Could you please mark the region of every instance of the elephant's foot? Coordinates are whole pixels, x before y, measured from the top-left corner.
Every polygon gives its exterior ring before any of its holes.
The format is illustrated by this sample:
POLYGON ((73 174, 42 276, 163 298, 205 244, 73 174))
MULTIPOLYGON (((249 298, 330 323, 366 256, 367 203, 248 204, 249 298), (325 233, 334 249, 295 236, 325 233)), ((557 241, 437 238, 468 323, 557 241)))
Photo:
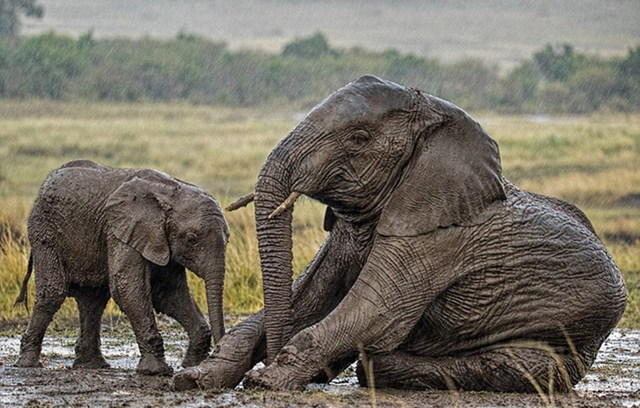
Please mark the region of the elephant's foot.
POLYGON ((195 366, 199 364, 207 358, 209 354, 209 347, 205 348, 201 348, 197 351, 193 351, 190 347, 182 362, 182 367, 186 368, 195 366))
POLYGON ((140 360, 136 370, 139 374, 148 375, 162 375, 169 376, 173 374, 173 369, 165 362, 163 358, 157 357, 151 354, 148 354, 143 356, 140 360))
POLYGON ((197 366, 185 369, 176 373, 173 378, 173 389, 176 391, 182 391, 199 388, 198 381, 202 376, 202 367, 197 366))
POLYGON ((211 349, 211 332, 209 328, 206 324, 204 324, 196 334, 190 334, 189 339, 189 345, 182 363, 182 367, 186 368, 198 365, 209 356, 211 349))
POLYGON ((301 381, 293 376, 290 370, 289 370, 277 365, 277 363, 274 363, 269 366, 264 368, 250 371, 246 374, 243 383, 244 387, 248 389, 254 389, 252 388, 280 391, 301 391, 305 389, 307 381, 301 381))
POLYGON ((233 363, 228 360, 217 358, 215 356, 205 360, 198 366, 187 368, 175 374, 173 381, 173 388, 177 391, 181 391, 198 388, 201 389, 231 389, 236 387, 242 379, 244 374, 243 364, 233 363))
POLYGON ((279 391, 294 391, 303 390, 311 379, 313 373, 307 377, 299 363, 302 361, 297 354, 297 347, 289 345, 284 347, 273 363, 266 367, 248 372, 243 381, 245 388, 258 388, 279 391))
POLYGON ((105 369, 110 368, 110 364, 106 361, 102 355, 100 355, 88 358, 82 357, 77 357, 73 363, 72 368, 77 369, 105 369))
POLYGON ((40 358, 40 353, 38 352, 25 351, 20 354, 17 360, 14 365, 17 367, 21 367, 25 368, 30 367, 40 368, 44 366, 40 361, 39 356, 40 358))

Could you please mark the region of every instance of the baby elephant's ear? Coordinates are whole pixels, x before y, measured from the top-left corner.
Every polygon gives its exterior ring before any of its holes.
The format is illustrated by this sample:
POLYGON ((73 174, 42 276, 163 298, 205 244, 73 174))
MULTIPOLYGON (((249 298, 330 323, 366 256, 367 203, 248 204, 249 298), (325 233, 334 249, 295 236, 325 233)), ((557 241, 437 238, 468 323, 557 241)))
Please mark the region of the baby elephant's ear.
POLYGON ((124 183, 108 198, 105 208, 105 213, 109 230, 118 239, 134 248, 146 259, 155 264, 163 266, 168 264, 170 257, 169 244, 165 230, 165 212, 158 197, 158 189, 165 190, 166 186, 143 179, 135 177, 129 181, 124 183))

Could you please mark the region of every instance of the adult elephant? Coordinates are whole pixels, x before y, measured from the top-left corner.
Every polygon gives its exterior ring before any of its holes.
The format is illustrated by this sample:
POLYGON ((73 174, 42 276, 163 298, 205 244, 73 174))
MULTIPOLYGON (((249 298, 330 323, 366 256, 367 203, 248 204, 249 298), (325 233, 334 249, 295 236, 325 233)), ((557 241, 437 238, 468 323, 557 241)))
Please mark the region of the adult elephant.
POLYGON ((223 307, 223 285, 225 270, 225 253, 229 232, 219 204, 207 193, 195 186, 178 180, 154 169, 120 169, 103 166, 88 160, 77 160, 66 164, 50 173, 41 188, 28 220, 28 230, 31 252, 28 270, 17 303, 25 301, 27 284, 33 268, 36 275, 36 302, 29 324, 22 338, 17 367, 40 367, 39 358, 44 334, 55 313, 68 295, 76 298, 80 315, 80 336, 76 344, 76 358, 72 366, 82 368, 104 368, 109 366, 100 352, 100 324, 102 314, 111 295, 129 319, 142 355, 136 371, 145 374, 171 374, 174 370, 165 362, 163 342, 157 329, 153 309, 175 318, 189 333, 189 345, 182 364, 190 367, 202 361, 209 354, 212 332, 217 343, 224 334, 223 307), (186 266, 205 281, 211 329, 190 294, 186 279, 186 266))
POLYGON ((318 106, 272 151, 260 172, 255 189, 256 222, 264 285, 265 309, 237 327, 222 342, 220 349, 198 368, 184 371, 174 379, 177 388, 235 385, 252 363, 266 356, 266 367, 249 372, 243 384, 279 390, 301 389, 319 373, 330 377, 361 353, 358 377, 363 385, 375 378, 375 386, 502 391, 506 392, 567 391, 585 375, 600 346, 621 317, 626 303, 625 287, 619 271, 582 211, 563 201, 523 191, 502 177, 498 146, 479 124, 458 107, 422 92, 367 75, 335 92, 318 106), (301 193, 328 205, 324 226, 331 231, 323 247, 292 288, 291 218, 293 202, 301 193), (233 351, 232 343, 243 345, 233 351))

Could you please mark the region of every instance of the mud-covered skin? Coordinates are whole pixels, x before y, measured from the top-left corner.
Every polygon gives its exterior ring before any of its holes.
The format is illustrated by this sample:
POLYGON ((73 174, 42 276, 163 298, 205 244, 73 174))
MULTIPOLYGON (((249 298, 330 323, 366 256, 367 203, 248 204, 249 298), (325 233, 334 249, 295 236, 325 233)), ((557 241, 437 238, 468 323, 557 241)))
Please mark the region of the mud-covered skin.
MULTIPOLYGON (((378 245, 386 250, 382 253, 372 251, 358 281, 340 305, 320 323, 298 334, 284 347, 274 363, 261 370, 249 372, 244 386, 286 390, 302 390, 319 368, 339 356, 364 344, 372 362, 376 387, 482 390, 506 392, 537 392, 529 378, 523 375, 523 370, 533 375, 544 390, 550 384, 548 374, 551 366, 554 377, 551 383, 556 391, 567 391, 581 379, 593 362, 601 343, 619 318, 623 308, 619 306, 618 313, 609 315, 603 313, 615 295, 622 306, 624 295, 618 274, 611 270, 612 260, 594 238, 590 226, 571 216, 556 214, 547 202, 520 190, 506 182, 508 198, 488 221, 481 226, 450 228, 437 231, 438 237, 421 236, 402 239, 379 237, 378 245), (416 281, 401 283, 386 272, 396 265, 407 271, 425 267, 419 253, 428 254, 429 265, 436 270, 450 269, 445 281, 439 281, 433 276, 412 276, 416 281), (574 282, 559 272, 564 265, 573 265, 573 273, 592 277, 574 282), (533 241, 527 232, 534 229, 548 230, 533 241), (373 320, 370 315, 371 307, 387 304, 373 320), (345 326, 353 339, 337 343, 345 326), (557 269, 540 272, 540 263, 556 265, 557 269), (585 253, 590 253, 590 264, 575 262, 585 253), (411 292, 411 297, 405 303, 398 302, 402 295, 411 292), (512 248, 530 248, 525 254, 514 253, 512 248), (581 302, 569 301, 567 297, 583 299, 581 302)), ((367 385, 363 368, 358 372, 361 383, 367 385)))
MULTIPOLYGON (((569 203, 520 190, 502 177, 498 145, 473 119, 456 106, 422 92, 367 75, 335 92, 318 106, 269 154, 256 182, 255 209, 265 296, 264 316, 254 315, 256 329, 242 338, 254 360, 266 357, 266 367, 246 374, 244 386, 283 390, 301 390, 315 377, 362 350, 372 364, 376 386, 407 388, 481 390, 512 392, 566 392, 586 374, 600 346, 621 317, 626 303, 626 293, 620 272, 583 213, 569 203), (307 271, 310 282, 332 280, 335 284, 304 292, 296 282, 291 289, 291 208, 274 217, 274 211, 294 193, 304 194, 326 204, 334 224, 325 245, 307 271), (315 319, 304 320, 299 317, 320 299, 330 299, 338 306, 314 309, 315 319), (327 246, 337 234, 353 234, 361 253, 352 245, 327 246), (346 263, 331 260, 361 257, 358 262, 346 263), (339 294, 330 290, 342 286, 339 294)), ((199 367, 199 386, 207 387, 226 375, 216 361, 224 361, 226 367, 239 359, 222 349, 199 367)), ((367 385, 366 370, 359 369, 359 379, 367 385)))
MULTIPOLYGON (((190 341, 182 366, 194 366, 207 357, 210 348, 211 329, 190 294, 186 279, 186 266, 205 280, 211 320, 217 341, 224 332, 222 312, 222 284, 224 277, 224 260, 228 229, 218 203, 201 189, 150 169, 130 170, 110 168, 88 161, 73 161, 52 172, 44 182, 29 217, 28 230, 32 258, 25 285, 33 268, 36 275, 36 300, 31 319, 21 342, 21 353, 15 365, 22 367, 35 367, 40 365, 39 359, 44 333, 53 316, 67 296, 75 297, 79 309, 81 332, 76 344, 75 368, 106 368, 108 364, 100 352, 100 321, 108 300, 112 297, 131 321, 141 354, 138 373, 171 375, 174 370, 165 362, 163 342, 157 330, 153 309, 176 319, 188 331, 190 341)), ((17 301, 25 301, 24 289, 17 301)))

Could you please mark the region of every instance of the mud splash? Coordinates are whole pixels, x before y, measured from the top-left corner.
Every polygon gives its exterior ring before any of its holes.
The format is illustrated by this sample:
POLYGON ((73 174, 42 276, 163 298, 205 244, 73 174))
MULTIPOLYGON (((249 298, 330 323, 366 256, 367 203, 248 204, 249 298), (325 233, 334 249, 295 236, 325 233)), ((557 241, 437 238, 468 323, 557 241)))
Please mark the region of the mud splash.
MULTIPOLYGON (((224 392, 202 391, 175 392, 171 390, 171 378, 142 376, 135 373, 138 356, 137 346, 130 333, 110 333, 102 337, 102 351, 113 368, 104 370, 72 370, 68 368, 73 360, 75 338, 63 336, 46 336, 43 347, 43 360, 46 365, 44 369, 24 369, 12 367, 19 351, 19 334, 0 337, 0 407, 66 407, 70 406, 113 407, 238 407, 242 406, 269 407, 311 406, 316 407, 363 407, 375 405, 381 407, 431 406, 490 407, 500 406, 529 407, 533 406, 628 407, 640 406, 640 330, 616 330, 605 343, 596 362, 584 380, 576 386, 573 395, 543 397, 533 395, 456 392, 421 392, 401 390, 378 390, 374 393, 359 387, 352 370, 327 385, 310 385, 305 392, 281 393, 237 390, 224 392)), ((163 332, 168 363, 178 370, 187 340, 186 335, 175 331, 163 332)))

